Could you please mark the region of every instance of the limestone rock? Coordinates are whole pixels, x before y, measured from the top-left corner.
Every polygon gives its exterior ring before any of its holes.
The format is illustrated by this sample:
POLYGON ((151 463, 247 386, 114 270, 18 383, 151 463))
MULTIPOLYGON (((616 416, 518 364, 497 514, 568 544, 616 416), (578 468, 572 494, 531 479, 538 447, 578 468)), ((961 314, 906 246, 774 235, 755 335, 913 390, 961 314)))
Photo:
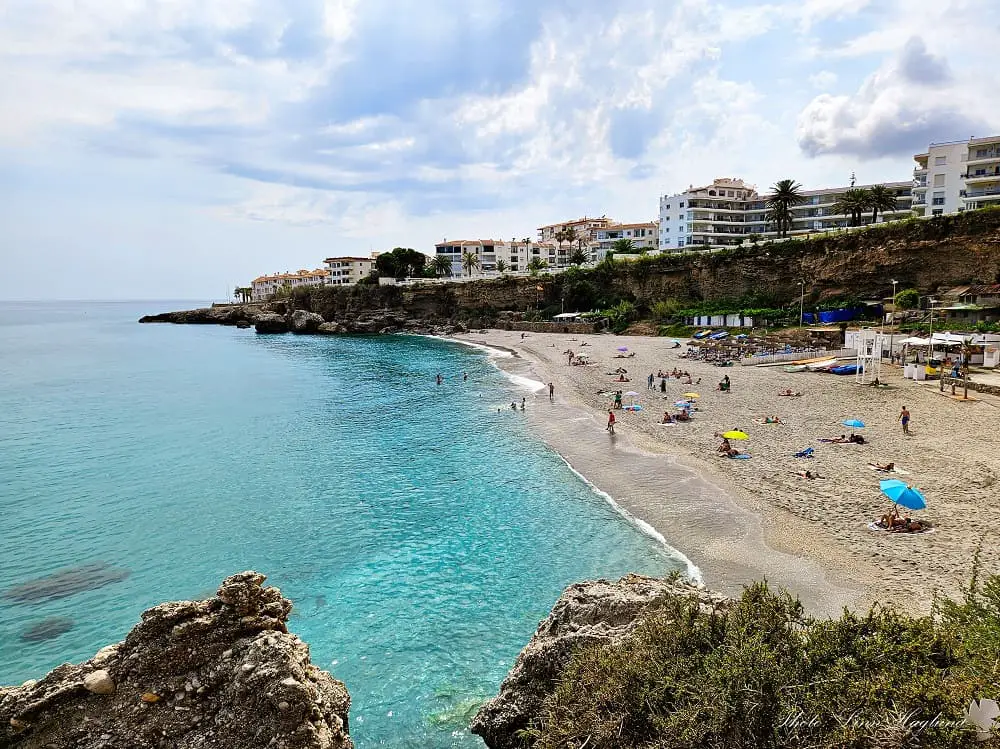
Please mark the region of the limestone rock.
POLYGON ((267 334, 274 333, 285 333, 289 331, 289 324, 284 316, 276 313, 261 313, 256 316, 255 323, 255 329, 257 333, 267 334))
POLYGON ((108 671, 103 669, 99 669, 84 676, 83 680, 83 684, 86 690, 95 694, 106 695, 113 694, 116 688, 115 684, 108 671))
POLYGON ((317 327, 317 332, 321 334, 333 335, 345 333, 346 329, 340 323, 334 322, 324 322, 317 327))
POLYGON ((314 332, 325 322, 322 316, 316 313, 303 310, 296 310, 291 317, 291 331, 297 333, 310 333, 314 332))
POLYGON ((577 583, 566 589, 516 660, 515 664, 502 684, 498 696, 487 702, 472 721, 471 731, 482 737, 489 749, 519 749, 525 745, 517 736, 538 713, 546 696, 553 690, 574 649, 589 643, 618 641, 629 636, 637 623, 664 595, 675 594, 697 597, 705 608, 725 605, 725 598, 688 583, 670 581, 631 574, 614 583, 602 580, 577 583))
POLYGON ((41 679, 15 687, 0 687, 0 747, 7 749, 78 748, 101 749, 114 747, 190 749, 353 749, 348 726, 350 698, 343 684, 310 663, 308 646, 286 630, 291 604, 276 588, 263 586, 264 576, 250 570, 225 579, 214 599, 165 603, 144 612, 140 622, 118 646, 102 649, 95 659, 79 665, 63 664, 41 679))

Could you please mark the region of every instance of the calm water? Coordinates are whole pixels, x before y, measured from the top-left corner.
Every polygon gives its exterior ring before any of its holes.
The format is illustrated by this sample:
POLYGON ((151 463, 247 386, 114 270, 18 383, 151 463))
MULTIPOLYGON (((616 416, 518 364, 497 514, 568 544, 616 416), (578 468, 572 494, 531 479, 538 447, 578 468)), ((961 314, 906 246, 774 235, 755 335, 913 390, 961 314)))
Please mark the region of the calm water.
POLYGON ((346 682, 353 698, 351 729, 358 746, 429 747, 481 746, 464 728, 478 701, 494 693, 514 658, 565 585, 582 579, 638 571, 657 575, 679 566, 662 547, 627 523, 525 428, 523 416, 495 407, 527 394, 505 379, 484 354, 456 344, 409 337, 353 338, 258 336, 252 331, 200 326, 137 325, 138 316, 176 305, 120 303, 30 304, 0 303, 0 593, 26 580, 85 563, 105 562, 131 571, 125 580, 56 600, 22 603, 0 596, 0 683, 20 683, 68 660, 79 661, 126 634, 144 609, 161 601, 210 595, 225 575, 250 567, 263 572, 296 603, 290 627, 310 643, 314 662, 346 682), (72 619, 72 629, 50 640, 32 643, 20 639, 27 628, 51 616, 72 619), (433 381, 438 371, 447 379, 439 388, 433 381))

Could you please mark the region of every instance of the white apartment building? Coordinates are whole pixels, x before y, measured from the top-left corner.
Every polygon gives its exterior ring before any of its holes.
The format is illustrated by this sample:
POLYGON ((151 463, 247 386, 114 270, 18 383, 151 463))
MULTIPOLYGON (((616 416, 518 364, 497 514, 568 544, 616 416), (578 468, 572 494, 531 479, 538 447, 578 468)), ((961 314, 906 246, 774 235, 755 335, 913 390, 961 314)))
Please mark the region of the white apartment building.
MULTIPOLYGON (((718 178, 709 185, 689 188, 685 193, 660 197, 659 244, 661 251, 677 251, 689 247, 737 246, 754 234, 764 239, 777 237, 778 233, 766 219, 768 196, 758 194, 755 187, 735 178, 718 178)), ((805 202, 791 208, 792 224, 788 232, 789 237, 849 227, 850 216, 834 212, 834 206, 849 189, 863 189, 874 185, 856 185, 800 192, 805 202)), ((896 193, 897 209, 879 214, 879 223, 911 216, 912 182, 890 182, 883 185, 896 193)), ((865 216, 864 223, 870 222, 870 216, 865 216)))
POLYGON ((587 242, 596 241, 596 231, 615 223, 612 219, 603 216, 598 218, 584 217, 560 223, 543 226, 537 229, 538 242, 557 242, 556 235, 570 229, 576 232, 577 236, 587 242))
MULTIPOLYGON (((508 241, 489 239, 443 241, 435 245, 435 256, 445 256, 451 260, 452 275, 457 276, 465 275, 463 264, 463 257, 466 252, 475 253, 478 259, 478 266, 472 275, 496 272, 497 262, 502 259, 508 271, 521 272, 528 270, 529 263, 534 259, 539 259, 551 268, 565 268, 571 265, 571 259, 575 250, 580 246, 578 242, 560 244, 555 241, 536 242, 529 239, 512 239, 508 241)), ((596 246, 585 242, 581 248, 590 258, 596 246)))
POLYGON ((915 155, 916 166, 913 173, 914 213, 919 216, 928 216, 948 214, 1000 204, 1000 136, 930 144, 927 152, 915 155))
POLYGON ((355 284, 368 276, 373 268, 375 252, 373 256, 369 258, 348 256, 327 258, 324 262, 329 272, 329 283, 335 285, 355 284))
POLYGON ((310 271, 302 269, 294 273, 279 273, 261 276, 251 281, 252 301, 265 301, 282 287, 287 286, 293 289, 301 286, 322 285, 327 283, 329 279, 329 271, 322 269, 318 269, 310 271))
POLYGON ((635 250, 658 251, 659 247, 659 231, 657 222, 641 222, 643 223, 611 224, 605 227, 596 229, 595 234, 596 241, 592 251, 591 260, 595 262, 603 260, 616 241, 624 239, 630 240, 635 250))

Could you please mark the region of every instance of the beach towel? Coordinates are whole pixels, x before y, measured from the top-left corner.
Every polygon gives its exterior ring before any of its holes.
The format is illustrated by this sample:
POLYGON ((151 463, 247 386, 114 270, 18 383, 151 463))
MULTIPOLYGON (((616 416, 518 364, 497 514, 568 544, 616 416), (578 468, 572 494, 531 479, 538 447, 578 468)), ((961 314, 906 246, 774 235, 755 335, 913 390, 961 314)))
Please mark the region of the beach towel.
MULTIPOLYGON (((909 535, 920 535, 934 532, 934 528, 925 527, 919 531, 892 531, 892 535, 898 535, 902 536, 909 535)), ((867 522, 867 528, 872 531, 889 533, 890 531, 879 523, 875 521, 867 522)))
POLYGON ((746 460, 751 459, 752 456, 748 454, 743 453, 730 457, 730 459, 741 460, 746 460))
POLYGON ((794 453, 794 457, 801 458, 813 458, 814 449, 811 447, 805 449, 798 452, 794 453))
POLYGON ((887 471, 880 469, 873 465, 869 463, 868 467, 874 471, 881 473, 894 473, 900 475, 909 475, 911 473, 897 466, 894 467, 891 471, 887 471))

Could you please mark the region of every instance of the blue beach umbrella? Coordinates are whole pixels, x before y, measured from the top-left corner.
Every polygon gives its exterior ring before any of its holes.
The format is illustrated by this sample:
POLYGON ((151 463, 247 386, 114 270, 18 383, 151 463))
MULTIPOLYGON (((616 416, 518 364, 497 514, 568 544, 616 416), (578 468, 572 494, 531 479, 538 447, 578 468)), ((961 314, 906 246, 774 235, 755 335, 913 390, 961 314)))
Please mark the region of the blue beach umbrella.
POLYGON ((920 510, 926 507, 925 496, 918 490, 897 479, 880 480, 880 488, 883 494, 892 500, 897 504, 912 510, 920 510))
POLYGON ((680 408, 690 408, 692 404, 688 401, 677 401, 674 405, 680 408))
POLYGON ((849 420, 845 420, 841 423, 845 426, 858 429, 865 428, 865 424, 861 421, 857 419, 851 419, 849 420))

